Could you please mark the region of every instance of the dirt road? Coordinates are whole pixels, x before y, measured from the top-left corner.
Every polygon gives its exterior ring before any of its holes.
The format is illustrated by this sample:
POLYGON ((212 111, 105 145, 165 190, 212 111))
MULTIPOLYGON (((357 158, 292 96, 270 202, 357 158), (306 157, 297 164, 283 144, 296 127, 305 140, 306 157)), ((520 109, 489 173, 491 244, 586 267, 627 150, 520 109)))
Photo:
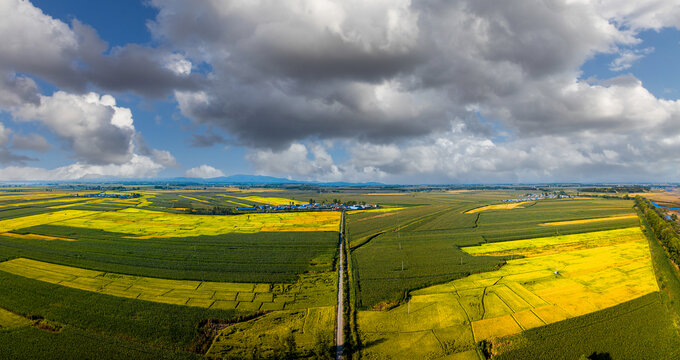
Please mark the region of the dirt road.
POLYGON ((344 311, 344 284, 343 282, 344 272, 344 211, 341 218, 340 229, 339 261, 338 280, 338 290, 336 330, 336 360, 342 360, 343 356, 344 338, 344 319, 343 315, 344 311))

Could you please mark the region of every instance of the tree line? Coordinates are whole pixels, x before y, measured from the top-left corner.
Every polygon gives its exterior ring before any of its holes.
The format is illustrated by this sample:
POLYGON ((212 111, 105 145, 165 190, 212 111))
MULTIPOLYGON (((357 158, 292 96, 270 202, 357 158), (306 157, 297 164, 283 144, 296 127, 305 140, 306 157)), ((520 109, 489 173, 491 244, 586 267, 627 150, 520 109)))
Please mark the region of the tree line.
POLYGON ((652 205, 650 201, 640 196, 635 197, 636 206, 641 210, 651 229, 667 251, 671 259, 675 264, 680 265, 680 236, 677 235, 678 226, 675 222, 665 220, 660 212, 652 205))

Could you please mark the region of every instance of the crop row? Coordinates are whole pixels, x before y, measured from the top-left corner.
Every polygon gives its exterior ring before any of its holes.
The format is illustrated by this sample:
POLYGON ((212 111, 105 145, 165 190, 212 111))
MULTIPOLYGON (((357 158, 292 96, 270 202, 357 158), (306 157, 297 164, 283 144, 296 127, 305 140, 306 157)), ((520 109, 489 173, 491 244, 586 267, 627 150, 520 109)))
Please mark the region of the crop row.
POLYGON ((123 234, 97 230, 48 225, 44 225, 20 230, 21 232, 74 239, 79 241, 48 241, 0 236, 0 253, 7 258, 20 257, 102 271, 160 278, 236 282, 295 282, 298 274, 308 271, 327 271, 332 269, 338 237, 336 232, 269 232, 246 234, 230 234, 181 238, 157 239, 132 239, 123 234))

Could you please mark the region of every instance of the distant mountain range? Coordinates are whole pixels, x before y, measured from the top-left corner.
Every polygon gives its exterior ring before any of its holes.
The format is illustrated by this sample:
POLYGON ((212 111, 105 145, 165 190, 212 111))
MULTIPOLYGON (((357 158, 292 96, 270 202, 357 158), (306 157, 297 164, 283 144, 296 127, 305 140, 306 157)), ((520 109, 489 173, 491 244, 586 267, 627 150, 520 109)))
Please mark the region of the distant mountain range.
POLYGON ((252 185, 265 185, 288 184, 302 184, 333 186, 386 186, 386 184, 375 182, 354 183, 350 182, 326 182, 308 181, 294 180, 269 176, 251 175, 244 175, 240 174, 236 175, 211 178, 202 178, 180 177, 164 179, 157 179, 152 182, 184 183, 215 184, 229 184, 252 185))
POLYGON ((35 180, 13 181, 0 181, 0 184, 209 184, 242 185, 307 185, 330 186, 393 186, 377 182, 351 183, 353 182, 326 182, 294 180, 269 176, 251 175, 244 175, 237 175, 208 178, 178 177, 170 178, 122 178, 108 177, 104 178, 92 177, 85 177, 75 180, 35 180))

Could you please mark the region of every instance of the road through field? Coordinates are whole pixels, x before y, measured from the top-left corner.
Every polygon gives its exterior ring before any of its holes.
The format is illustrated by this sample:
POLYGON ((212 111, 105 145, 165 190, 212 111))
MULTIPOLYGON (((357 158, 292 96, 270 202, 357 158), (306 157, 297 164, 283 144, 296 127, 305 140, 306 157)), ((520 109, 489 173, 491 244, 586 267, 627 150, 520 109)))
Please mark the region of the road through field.
POLYGON ((344 298, 343 278, 344 270, 344 213, 343 211, 340 223, 340 234, 339 257, 338 286, 337 316, 336 339, 336 360, 342 360, 343 356, 344 336, 343 330, 344 326, 343 312, 344 298))

